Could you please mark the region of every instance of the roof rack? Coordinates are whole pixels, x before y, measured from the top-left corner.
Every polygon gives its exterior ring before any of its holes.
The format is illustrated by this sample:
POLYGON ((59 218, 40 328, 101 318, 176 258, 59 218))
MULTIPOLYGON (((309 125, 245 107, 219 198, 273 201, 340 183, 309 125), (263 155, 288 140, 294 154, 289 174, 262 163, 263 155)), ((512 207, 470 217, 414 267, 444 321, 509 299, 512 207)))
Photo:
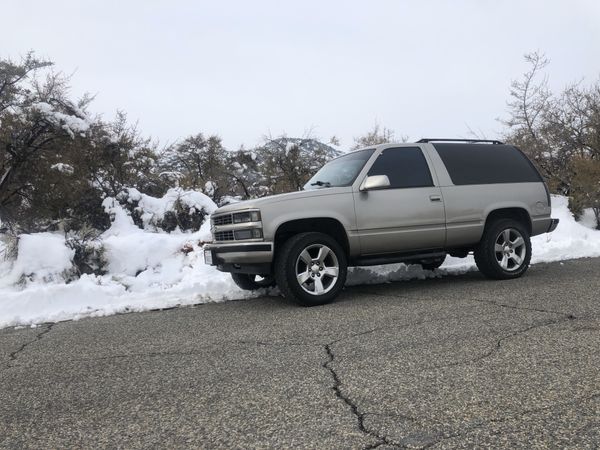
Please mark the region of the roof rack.
POLYGON ((423 138, 416 142, 419 143, 442 142, 457 142, 480 143, 488 143, 496 145, 502 145, 503 142, 497 140, 475 139, 467 139, 445 138, 423 138))

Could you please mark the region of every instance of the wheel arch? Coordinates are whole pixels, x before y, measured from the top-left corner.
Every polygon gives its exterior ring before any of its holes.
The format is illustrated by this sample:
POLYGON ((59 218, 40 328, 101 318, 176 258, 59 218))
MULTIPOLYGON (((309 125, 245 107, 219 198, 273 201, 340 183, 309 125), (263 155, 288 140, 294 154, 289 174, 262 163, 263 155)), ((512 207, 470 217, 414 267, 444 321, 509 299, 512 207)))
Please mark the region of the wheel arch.
POLYGON ((282 244, 293 235, 306 232, 318 232, 326 234, 330 236, 338 242, 343 249, 347 257, 349 257, 350 251, 350 246, 347 232, 341 222, 335 218, 327 217, 314 217, 312 218, 293 219, 282 223, 277 227, 274 236, 274 252, 281 248, 282 244))
POLYGON ((515 220, 522 224, 526 227, 527 231, 531 236, 532 232, 532 222, 531 217, 529 213, 526 208, 520 207, 501 207, 503 208, 498 208, 491 211, 486 215, 484 230, 492 223, 497 220, 502 219, 510 219, 515 220))

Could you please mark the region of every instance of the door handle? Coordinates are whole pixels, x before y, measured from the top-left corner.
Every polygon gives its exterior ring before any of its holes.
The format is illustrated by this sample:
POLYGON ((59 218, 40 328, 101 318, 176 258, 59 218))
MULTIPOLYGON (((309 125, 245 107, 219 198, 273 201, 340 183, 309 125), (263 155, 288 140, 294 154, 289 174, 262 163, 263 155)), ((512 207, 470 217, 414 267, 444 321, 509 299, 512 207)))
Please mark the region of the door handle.
POLYGON ((441 196, 437 195, 430 195, 429 197, 431 202, 441 202, 442 200, 441 196))

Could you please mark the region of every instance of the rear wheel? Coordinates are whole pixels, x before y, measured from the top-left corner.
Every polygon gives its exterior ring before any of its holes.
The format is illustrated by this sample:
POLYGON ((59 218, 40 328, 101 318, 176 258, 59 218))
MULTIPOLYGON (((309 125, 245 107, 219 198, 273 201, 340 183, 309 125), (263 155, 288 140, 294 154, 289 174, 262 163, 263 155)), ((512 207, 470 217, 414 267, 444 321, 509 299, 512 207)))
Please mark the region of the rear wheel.
POLYGON ((529 234, 525 226, 519 222, 511 219, 500 219, 487 227, 479 244, 474 253, 476 263, 480 271, 488 277, 496 279, 508 279, 520 277, 527 271, 531 258, 531 244, 529 234))
POLYGON ((302 306, 312 306, 324 304, 332 301, 342 289, 345 283, 347 272, 347 262, 345 253, 339 243, 329 235, 315 232, 297 234, 285 242, 277 254, 275 265, 275 277, 279 288, 284 297, 293 299, 302 306))
POLYGON ((239 287, 244 290, 255 290, 268 287, 271 287, 275 285, 275 278, 271 275, 259 275, 249 274, 231 273, 232 278, 235 283, 239 287))

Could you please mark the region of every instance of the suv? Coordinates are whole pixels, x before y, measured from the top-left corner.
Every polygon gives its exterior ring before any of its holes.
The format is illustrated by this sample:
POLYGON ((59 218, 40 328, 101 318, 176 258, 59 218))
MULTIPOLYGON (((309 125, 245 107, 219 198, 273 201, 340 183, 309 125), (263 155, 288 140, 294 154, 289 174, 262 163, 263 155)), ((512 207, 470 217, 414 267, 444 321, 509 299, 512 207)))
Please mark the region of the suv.
POLYGON ((348 267, 394 263, 421 264, 424 269, 432 270, 441 266, 446 256, 465 257, 473 251, 478 269, 489 278, 510 279, 523 275, 529 266, 531 255, 530 236, 554 231, 559 219, 552 219, 550 194, 541 176, 529 159, 517 148, 497 141, 438 139, 422 139, 416 143, 380 145, 351 152, 328 162, 307 183, 302 191, 266 197, 228 205, 217 209, 211 217, 214 243, 205 245, 205 261, 222 271, 230 272, 238 287, 249 290, 276 284, 284 296, 292 298, 305 307, 331 302, 344 287, 348 267))

